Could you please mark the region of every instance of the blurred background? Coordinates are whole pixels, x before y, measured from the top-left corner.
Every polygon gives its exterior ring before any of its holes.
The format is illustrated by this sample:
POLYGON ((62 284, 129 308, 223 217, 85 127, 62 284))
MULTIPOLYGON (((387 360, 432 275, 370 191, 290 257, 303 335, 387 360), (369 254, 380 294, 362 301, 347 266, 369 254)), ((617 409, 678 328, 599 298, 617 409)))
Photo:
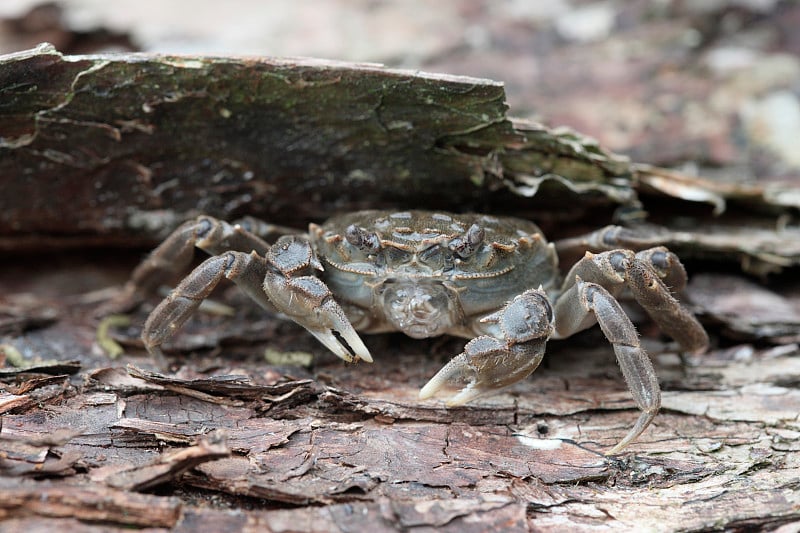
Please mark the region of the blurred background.
POLYGON ((233 1, 187 0, 62 1, 4 0, 0 5, 0 53, 28 49, 45 40, 67 55, 117 50, 212 55, 309 56, 482 77, 505 82, 510 115, 573 128, 638 161, 731 181, 791 182, 800 176, 800 2, 772 0, 667 0, 601 1, 557 0, 542 2, 519 0, 404 1, 340 0, 317 2, 307 0, 233 1))

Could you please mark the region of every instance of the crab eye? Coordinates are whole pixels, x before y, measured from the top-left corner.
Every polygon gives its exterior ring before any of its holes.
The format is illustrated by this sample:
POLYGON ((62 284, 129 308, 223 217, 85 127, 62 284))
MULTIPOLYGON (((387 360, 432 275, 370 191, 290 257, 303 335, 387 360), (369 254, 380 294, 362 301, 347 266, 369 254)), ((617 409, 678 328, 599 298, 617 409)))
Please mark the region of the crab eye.
POLYGON ((448 247, 462 259, 466 259, 474 254, 484 239, 485 233, 483 228, 477 224, 473 224, 464 234, 450 241, 448 247))
POLYGON ((381 248, 380 239, 376 233, 368 231, 364 228, 351 224, 345 229, 345 238, 348 243, 367 254, 376 254, 381 248))

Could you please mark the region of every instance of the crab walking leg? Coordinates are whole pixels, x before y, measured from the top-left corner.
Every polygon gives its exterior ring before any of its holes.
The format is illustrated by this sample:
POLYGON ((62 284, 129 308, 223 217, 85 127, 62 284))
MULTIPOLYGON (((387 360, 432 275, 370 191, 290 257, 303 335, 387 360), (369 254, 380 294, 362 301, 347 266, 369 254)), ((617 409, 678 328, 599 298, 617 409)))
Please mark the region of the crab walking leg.
POLYGON ((657 232, 645 230, 635 230, 615 225, 609 225, 587 234, 558 241, 556 247, 560 255, 572 252, 580 253, 586 250, 591 250, 599 252, 619 249, 642 250, 658 243, 661 237, 657 232))
POLYGON ((302 234, 304 231, 294 228, 269 223, 261 219, 250 216, 245 216, 234 221, 232 225, 240 227, 243 230, 265 241, 270 242, 276 240, 280 237, 285 235, 302 234))
POLYGON ((708 334, 692 313, 685 309, 671 294, 667 284, 682 288, 686 285, 686 272, 677 257, 668 252, 662 258, 662 253, 667 250, 655 248, 638 253, 627 270, 627 283, 635 299, 658 325, 662 331, 677 341, 683 350, 690 353, 702 353, 708 348, 709 342, 708 334))
POLYGON ((265 308, 274 309, 261 289, 261 284, 267 270, 267 265, 264 259, 254 253, 228 252, 223 254, 209 258, 192 271, 151 313, 145 323, 142 334, 142 339, 148 352, 157 357, 162 357, 160 346, 178 330, 214 289, 222 279, 226 278, 234 282, 247 294, 265 308))
POLYGON ((163 358, 159 347, 176 332, 222 280, 227 278, 235 283, 249 296, 266 309, 285 313, 293 320, 307 329, 338 356, 347 361, 352 361, 356 358, 371 362, 371 356, 324 284, 319 280, 310 276, 287 278, 276 272, 272 264, 255 253, 227 252, 221 255, 209 258, 188 275, 156 308, 149 316, 143 329, 142 338, 148 352, 159 358, 163 358), (269 298, 268 292, 272 292, 274 300, 269 298))
POLYGON ((194 255, 195 248, 201 249, 211 255, 219 255, 229 251, 248 252, 255 251, 263 255, 270 246, 256 235, 247 230, 247 225, 232 224, 207 216, 202 216, 184 223, 176 229, 136 267, 130 279, 121 292, 101 310, 101 314, 128 310, 136 306, 148 293, 152 293, 164 280, 168 280, 174 275, 187 269, 194 255))
POLYGON ((670 251, 665 246, 659 246, 640 251, 635 256, 636 260, 644 263, 654 271, 669 289, 673 293, 681 293, 688 283, 688 276, 684 267, 677 255, 670 251))
MULTIPOLYGON (((702 353, 709 345, 708 335, 692 313, 682 306, 672 294, 662 278, 680 287, 685 285, 686 276, 685 271, 676 256, 661 246, 643 251, 635 255, 629 250, 615 250, 598 254, 587 253, 570 271, 566 277, 561 296, 556 303, 556 313, 559 317, 559 308, 572 305, 577 301, 576 288, 576 279, 599 284, 605 288, 615 297, 627 286, 637 301, 665 334, 676 340, 683 350, 690 353, 702 353)), ((567 325, 557 320, 557 335, 562 338, 593 325, 594 321, 591 316, 584 316, 580 324, 567 325)))
MULTIPOLYGON (((650 424, 660 409, 660 389, 656 373, 646 352, 641 348, 638 335, 633 325, 616 299, 603 286, 593 283, 585 282, 578 277, 574 286, 578 301, 571 300, 568 305, 557 305, 556 323, 568 327, 574 327, 581 324, 587 316, 593 316, 608 340, 612 345, 624 377, 636 404, 642 412, 634 426, 624 438, 607 453, 612 454, 617 453, 640 435, 650 424)), ((563 295, 559 303, 570 295, 563 295)), ((569 330, 561 333, 571 333, 569 330)))
POLYGON ((527 290, 508 302, 503 309, 480 320, 484 324, 496 324, 499 331, 498 338, 487 335, 482 335, 467 342, 463 352, 447 363, 419 392, 420 399, 430 398, 450 382, 468 382, 457 394, 445 401, 448 406, 462 405, 484 394, 490 393, 524 379, 538 367, 544 355, 546 342, 553 330, 553 312, 544 290, 527 290))
POLYGON ((708 336, 695 317, 676 300, 662 280, 666 279, 680 286, 685 285, 685 272, 678 259, 665 248, 657 247, 635 254, 628 250, 614 250, 598 254, 587 253, 571 270, 567 276, 560 296, 555 304, 557 336, 563 338, 598 323, 613 346, 624 376, 637 405, 643 412, 633 429, 610 453, 616 453, 633 440, 649 425, 660 407, 660 388, 649 358, 639 346, 639 340, 634 327, 616 300, 616 296, 627 286, 637 300, 664 332, 676 340, 684 351, 699 352, 708 347, 708 336))

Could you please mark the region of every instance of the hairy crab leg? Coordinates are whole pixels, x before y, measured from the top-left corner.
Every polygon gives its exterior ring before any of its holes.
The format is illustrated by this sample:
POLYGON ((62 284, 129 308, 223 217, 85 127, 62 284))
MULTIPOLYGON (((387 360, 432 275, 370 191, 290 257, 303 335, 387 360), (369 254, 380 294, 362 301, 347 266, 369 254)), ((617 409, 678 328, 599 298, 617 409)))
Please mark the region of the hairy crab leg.
POLYGON ((676 340, 685 352, 696 354, 706 351, 709 345, 708 334, 692 313, 684 308, 681 304, 670 292, 670 286, 675 292, 686 286, 686 274, 683 266, 675 255, 663 248, 655 248, 638 253, 628 271, 628 285, 635 299, 647 312, 663 332, 676 340))
POLYGON ((271 309, 272 307, 260 287, 267 268, 266 261, 256 253, 228 252, 224 254, 211 257, 194 269, 149 315, 142 332, 142 339, 148 352, 160 359, 162 356, 160 346, 176 332, 211 293, 221 280, 226 278, 234 282, 262 306, 271 309))
POLYGON ((642 413, 633 428, 609 453, 617 453, 641 434, 653 420, 660 407, 660 389, 657 377, 648 356, 641 347, 635 328, 615 298, 626 287, 664 332, 676 340, 685 351, 700 352, 708 347, 708 336, 695 317, 678 302, 662 280, 667 279, 679 286, 685 285, 685 272, 676 257, 663 247, 646 250, 635 255, 630 250, 614 250, 598 254, 587 253, 571 270, 567 277, 561 294, 555 304, 557 336, 563 338, 598 323, 614 349, 624 377, 635 401, 642 413))
POLYGON ((157 358, 163 358, 159 347, 176 332, 222 280, 227 278, 235 283, 248 295, 263 307, 281 312, 307 329, 335 354, 348 362, 359 359, 369 362, 373 361, 369 352, 324 284, 316 278, 305 276, 267 282, 263 280, 274 278, 276 274, 266 260, 255 253, 227 252, 208 259, 191 272, 156 308, 149 316, 143 329, 142 338, 147 350, 157 358), (279 287, 283 292, 270 299, 263 286, 269 284, 272 288, 279 287))
POLYGON ((606 337, 612 345, 625 380, 636 404, 642 412, 628 434, 607 453, 614 454, 619 452, 640 435, 651 423, 660 409, 660 389, 657 376, 649 357, 640 344, 638 335, 633 325, 615 298, 604 288, 597 284, 584 282, 578 278, 577 283, 581 303, 585 313, 592 313, 606 337))
POLYGON ((269 244, 247 229, 254 223, 248 219, 244 225, 232 224, 207 216, 202 216, 184 223, 177 228, 135 268, 130 279, 119 294, 99 310, 98 315, 127 311, 138 305, 147 294, 153 292, 162 282, 187 269, 194 256, 195 249, 199 248, 211 255, 220 255, 228 251, 247 252, 255 251, 262 255, 269 249, 269 244))
MULTIPOLYGON (((662 331, 677 341, 683 350, 690 353, 701 353, 708 348, 709 340, 707 333, 691 312, 681 305, 662 279, 674 284, 678 290, 686 284, 685 270, 676 256, 661 246, 643 251, 635 255, 629 250, 614 250, 597 254, 587 252, 583 258, 575 264, 566 277, 562 292, 555 305, 557 316, 561 307, 573 305, 578 300, 576 283, 577 279, 599 284, 615 297, 627 286, 636 300, 645 310, 662 331)), ((593 325, 592 316, 583 316, 580 324, 565 323, 557 319, 557 333, 562 338, 593 325)))

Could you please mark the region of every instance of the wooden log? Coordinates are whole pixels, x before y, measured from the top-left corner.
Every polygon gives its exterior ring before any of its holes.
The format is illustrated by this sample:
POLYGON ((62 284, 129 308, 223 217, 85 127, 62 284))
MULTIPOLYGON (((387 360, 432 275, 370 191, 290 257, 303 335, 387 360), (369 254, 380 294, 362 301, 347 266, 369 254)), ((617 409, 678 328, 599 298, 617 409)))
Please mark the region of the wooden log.
POLYGON ((0 246, 11 248, 25 244, 150 243, 181 221, 202 212, 227 219, 251 213, 272 222, 300 227, 338 211, 361 208, 423 206, 462 210, 488 207, 486 192, 504 188, 502 177, 507 173, 552 174, 615 202, 633 201, 628 160, 609 153, 571 133, 558 134, 531 123, 517 129, 507 117, 503 84, 488 80, 387 69, 378 65, 299 60, 121 55, 64 56, 47 45, 0 58, 0 86, 4 87, 4 104, 0 113, 0 246))

